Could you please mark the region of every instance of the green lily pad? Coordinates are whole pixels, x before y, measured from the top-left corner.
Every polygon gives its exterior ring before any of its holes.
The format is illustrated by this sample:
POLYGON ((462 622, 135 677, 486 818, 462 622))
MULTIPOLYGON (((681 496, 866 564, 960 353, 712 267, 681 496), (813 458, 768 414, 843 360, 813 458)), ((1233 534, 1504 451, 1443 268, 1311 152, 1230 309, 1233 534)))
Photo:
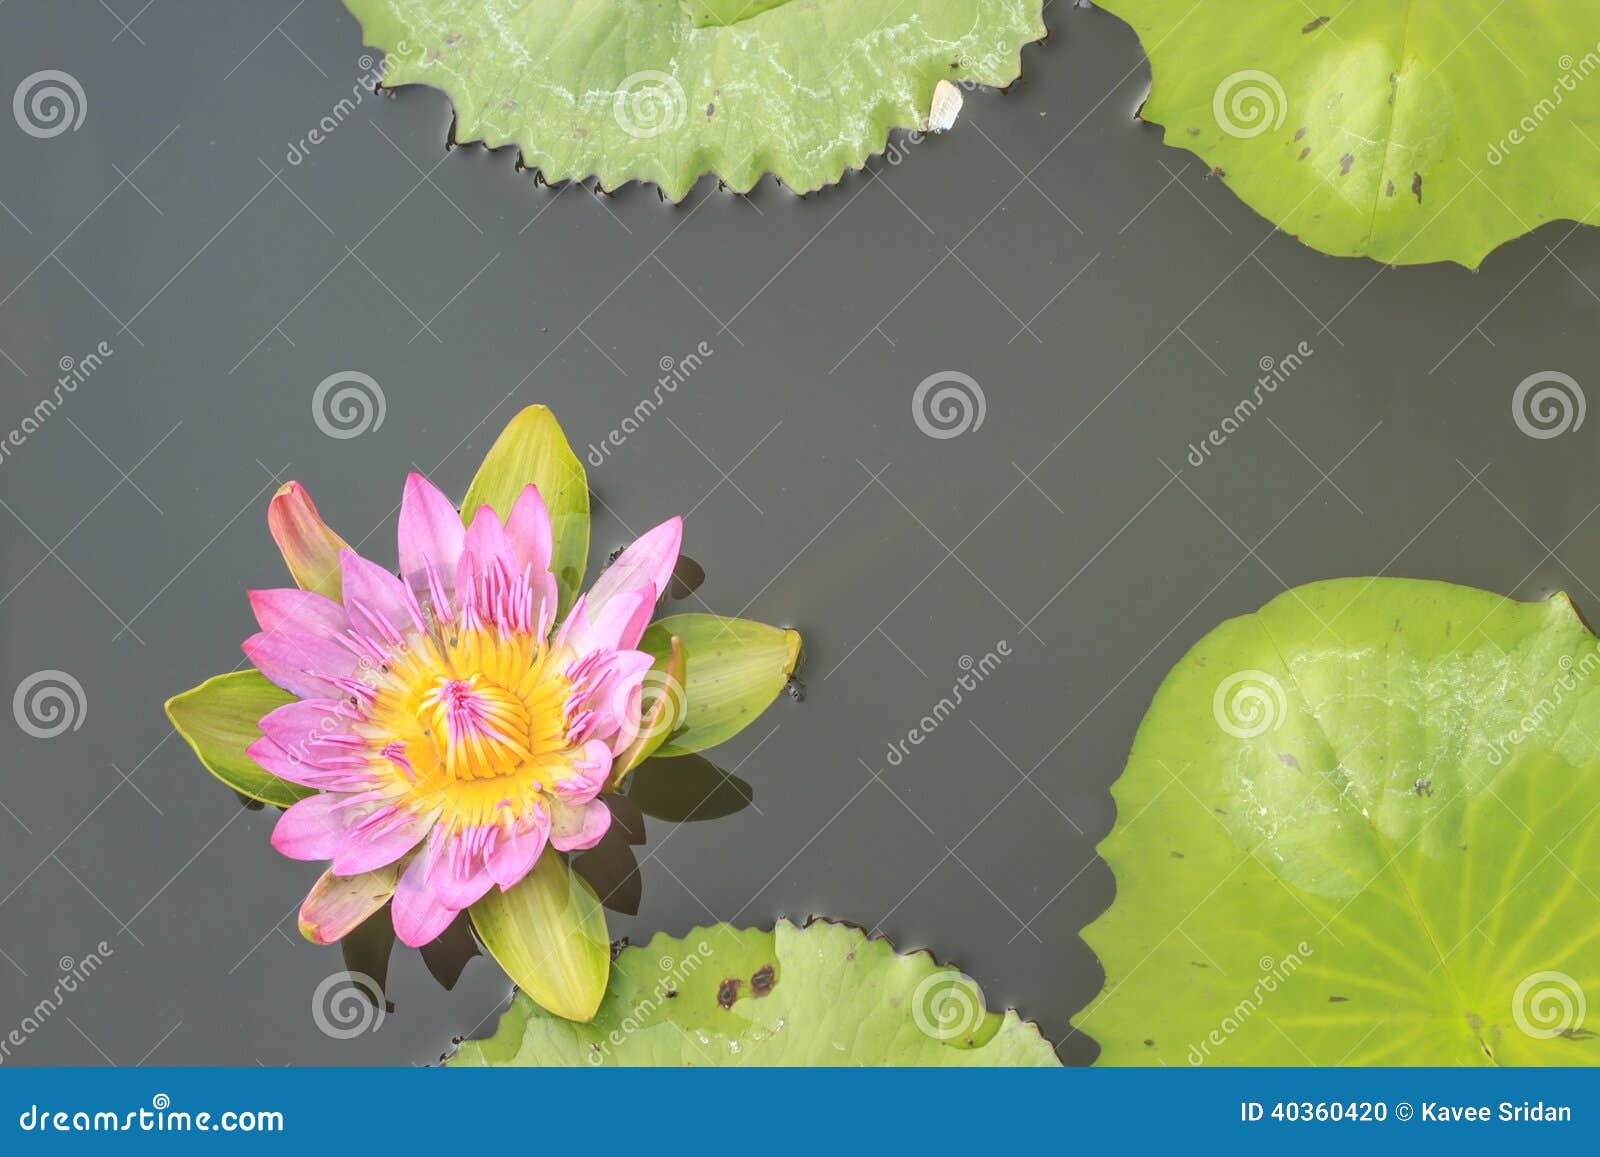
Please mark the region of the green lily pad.
POLYGON ((1105 988, 1074 1024, 1100 1042, 1105 1064, 1591 1065, 1600 1063, 1600 1041, 1586 1024, 1586 996, 1600 990, 1600 646, 1564 595, 1531 604, 1437 582, 1347 578, 1291 589, 1254 614, 1226 622, 1192 648, 1163 682, 1136 738, 1127 768, 1113 789, 1119 819, 1100 849, 1117 877, 1116 902, 1083 933, 1107 971, 1105 988))
POLYGON ((1197 153, 1250 206, 1318 251, 1400 264, 1452 261, 1474 268, 1496 247, 1551 220, 1600 221, 1600 88, 1588 81, 1600 65, 1600 0, 1505 4, 1498 0, 1355 0, 1320 5, 1294 0, 1099 0, 1102 6, 1132 24, 1152 61, 1153 89, 1140 116, 1165 127, 1165 141, 1197 153))
POLYGON ((295 697, 272 684, 254 669, 216 676, 166 702, 166 712, 174 728, 189 744, 209 772, 240 794, 263 803, 286 807, 316 792, 273 776, 248 757, 245 750, 261 736, 259 720, 274 709, 295 701, 295 697))
POLYGON ((609 989, 593 1020, 581 1025, 550 1015, 518 993, 490 1040, 464 1042, 449 1063, 460 1066, 568 1065, 735 1066, 1054 1066, 1058 1060, 1035 1026, 1010 1013, 988 1012, 976 985, 954 969, 940 966, 926 953, 897 955, 889 943, 848 926, 818 921, 801 928, 781 919, 772 931, 715 926, 695 929, 679 940, 659 933, 647 946, 624 949, 616 960, 609 989))
POLYGON ((1020 74, 1020 47, 1045 35, 1040 0, 345 0, 370 43, 387 53, 385 85, 426 84, 445 90, 455 105, 455 139, 520 147, 524 162, 552 181, 596 177, 606 190, 633 180, 655 181, 676 202, 705 173, 714 173, 736 191, 746 192, 769 170, 800 193, 830 184, 884 148, 891 128, 925 128, 939 80, 1006 86, 1020 74))

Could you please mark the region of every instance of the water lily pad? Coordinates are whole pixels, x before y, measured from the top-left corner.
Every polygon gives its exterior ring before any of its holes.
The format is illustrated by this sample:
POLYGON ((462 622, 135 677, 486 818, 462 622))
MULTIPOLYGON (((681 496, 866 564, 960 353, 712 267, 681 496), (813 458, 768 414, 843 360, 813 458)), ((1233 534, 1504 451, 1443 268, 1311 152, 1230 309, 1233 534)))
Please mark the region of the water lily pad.
POLYGON ((345 0, 362 25, 365 41, 388 54, 386 85, 427 84, 444 90, 455 104, 455 139, 520 147, 524 162, 552 181, 596 176, 607 190, 632 180, 654 181, 676 202, 705 173, 714 173, 735 190, 747 191, 768 171, 802 193, 831 183, 884 147, 891 128, 924 128, 939 80, 1004 86, 1020 75, 1020 47, 1046 35, 1037 0, 345 0))
POLYGON ((1589 79, 1600 67, 1600 0, 1505 5, 1501 0, 1451 0, 1447 3, 1365 0, 1317 5, 1294 0, 1099 0, 1102 6, 1133 24, 1152 62, 1153 88, 1141 116, 1164 127, 1166 143, 1195 151, 1251 207, 1317 250, 1401 264, 1451 260, 1474 268, 1498 245, 1555 219, 1600 223, 1600 90, 1589 79))
POLYGON ((615 962, 611 985, 594 1019, 583 1025, 553 1017, 518 993, 490 1040, 465 1042, 450 1063, 465 1066, 541 1065, 783 1066, 790 1065, 1051 1066, 1058 1062, 1035 1026, 1014 1014, 987 1012, 978 986, 954 969, 940 966, 926 953, 896 954, 889 943, 840 924, 813 922, 802 928, 781 919, 772 931, 717 926, 695 929, 679 940, 659 933, 647 946, 624 949, 615 962))
POLYGON ((1158 691, 1114 792, 1119 819, 1100 849, 1117 876, 1116 902, 1083 934, 1107 970, 1106 987, 1074 1023, 1101 1043, 1103 1061, 1114 1064, 1337 1065, 1598 1064, 1600 1043, 1586 1023, 1586 998, 1600 990, 1600 646, 1564 595, 1528 605, 1463 587, 1409 580, 1344 579, 1292 589, 1257 612, 1222 624, 1180 661, 1158 691))

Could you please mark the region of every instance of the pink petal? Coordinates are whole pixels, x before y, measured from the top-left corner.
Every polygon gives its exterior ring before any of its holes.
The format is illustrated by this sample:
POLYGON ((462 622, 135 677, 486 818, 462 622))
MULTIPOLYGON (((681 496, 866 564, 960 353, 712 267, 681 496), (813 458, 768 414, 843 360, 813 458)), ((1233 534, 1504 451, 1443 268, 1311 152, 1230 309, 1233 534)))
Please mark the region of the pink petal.
POLYGON ((346 828, 359 814, 348 802, 349 796, 323 792, 299 801, 288 808, 278 820, 271 837, 272 846, 284 855, 297 860, 326 860, 331 858, 343 837, 346 828))
POLYGON ((359 660, 346 648, 325 638, 307 634, 273 631, 254 634, 241 645, 244 653, 263 675, 276 685, 301 698, 342 698, 344 693, 332 680, 353 677, 359 669, 359 660))
POLYGON ((595 799, 578 807, 569 807, 558 800, 552 800, 550 845, 561 851, 583 850, 593 847, 605 834, 611 823, 611 811, 601 800, 595 799))
POLYGON ((656 660, 648 652, 622 651, 613 654, 586 707, 597 714, 589 734, 597 738, 614 740, 612 750, 619 750, 637 736, 641 720, 644 679, 656 660))
POLYGON ((330 871, 324 873, 308 894, 300 909, 299 924, 302 934, 314 943, 325 945, 341 940, 381 907, 395 891, 397 871, 393 866, 352 877, 339 877, 330 871))
MULTIPOLYGON (((275 709, 259 721, 258 725, 265 736, 279 745, 298 760, 323 766, 322 759, 344 760, 355 750, 349 742, 353 720, 344 701, 329 699, 305 699, 275 709)), ((337 761, 326 766, 340 766, 337 761)))
POLYGON ((311 591, 289 588, 251 590, 246 593, 262 631, 281 631, 332 637, 340 634, 349 628, 349 620, 342 607, 330 598, 311 591))
POLYGON ((547 510, 537 487, 530 483, 522 490, 505 522, 505 531, 520 572, 530 568, 536 577, 549 572, 553 548, 553 532, 547 510))
POLYGON ((557 635, 557 642, 570 646, 579 658, 598 650, 632 650, 641 637, 654 611, 653 589, 642 577, 634 591, 617 593, 601 604, 591 603, 589 593, 579 598, 557 635))
POLYGON ((474 557, 476 572, 481 574, 493 569, 493 560, 499 560, 510 574, 520 574, 522 568, 517 559, 503 525, 492 507, 484 503, 477 509, 465 533, 464 552, 474 557))
POLYGON ((267 525, 299 587, 334 598, 339 596, 339 550, 348 549, 347 544, 324 523, 309 495, 299 483, 291 482, 281 487, 269 504, 267 525))
POLYGON ((494 885, 484 865, 482 854, 467 841, 476 837, 477 832, 466 832, 449 838, 439 847, 439 851, 432 864, 428 879, 436 895, 445 906, 459 910, 468 907, 479 899, 494 885))
POLYGON ((343 602, 354 626, 378 643, 396 646, 410 630, 423 631, 424 627, 419 608, 404 583, 390 572, 346 549, 340 553, 343 602))
POLYGON ((491 880, 503 889, 510 888, 520 881, 530 872, 546 845, 550 824, 548 815, 541 809, 507 831, 500 832, 494 847, 485 858, 486 868, 491 880))
POLYGON ((448 498, 420 474, 412 473, 407 477, 398 525, 399 564, 401 575, 420 602, 426 602, 430 595, 429 568, 442 585, 445 595, 453 597, 456 571, 464 545, 465 531, 460 515, 448 498))
POLYGON ((556 782, 553 787, 553 792, 560 801, 570 807, 586 804, 597 796, 603 788, 611 771, 613 761, 611 747, 606 743, 597 739, 586 742, 574 767, 574 773, 567 778, 556 782))
POLYGON ((419 947, 436 939, 456 917, 458 911, 442 905, 427 879, 430 856, 427 849, 413 858, 401 876, 391 903, 391 913, 397 938, 408 946, 419 947))
POLYGON ((420 843, 432 828, 437 816, 436 812, 421 814, 386 807, 379 809, 348 828, 332 859, 331 869, 338 875, 354 875, 374 870, 392 863, 420 843))
POLYGON ((679 555, 682 539, 683 525, 681 517, 673 517, 647 532, 626 549, 598 579, 591 592, 591 601, 600 601, 604 593, 608 591, 607 582, 612 570, 632 568, 642 572, 654 588, 656 595, 655 602, 665 593, 679 555))
POLYGON ((286 747, 275 739, 263 737, 250 745, 246 750, 247 757, 273 775, 288 782, 322 791, 334 791, 347 792, 364 789, 374 780, 372 773, 361 766, 354 766, 331 768, 322 767, 309 760, 304 749, 286 747))

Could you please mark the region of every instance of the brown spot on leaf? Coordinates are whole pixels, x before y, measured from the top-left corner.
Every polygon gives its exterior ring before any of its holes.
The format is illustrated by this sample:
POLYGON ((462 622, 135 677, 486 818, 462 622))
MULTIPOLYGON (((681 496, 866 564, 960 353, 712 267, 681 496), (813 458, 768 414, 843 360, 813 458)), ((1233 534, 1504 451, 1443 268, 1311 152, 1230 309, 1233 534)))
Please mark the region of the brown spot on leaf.
POLYGON ((1419 205, 1422 203, 1422 192, 1423 180, 1420 172, 1415 172, 1411 190, 1419 205))
POLYGON ((1301 30, 1302 34, 1308 34, 1320 28, 1329 22, 1331 18, 1327 16, 1319 16, 1315 19, 1303 26, 1301 30))
POLYGON ((1226 177, 1226 172, 1221 166, 1212 168, 1212 175, 1219 179, 1222 179, 1226 177))
POLYGON ((726 978, 720 982, 716 996, 717 1005, 724 1009, 730 1009, 739 995, 742 981, 737 978, 726 978))
POLYGON ((751 977, 751 985, 752 993, 758 997, 763 997, 772 991, 775 978, 775 969, 770 963, 758 969, 751 977))

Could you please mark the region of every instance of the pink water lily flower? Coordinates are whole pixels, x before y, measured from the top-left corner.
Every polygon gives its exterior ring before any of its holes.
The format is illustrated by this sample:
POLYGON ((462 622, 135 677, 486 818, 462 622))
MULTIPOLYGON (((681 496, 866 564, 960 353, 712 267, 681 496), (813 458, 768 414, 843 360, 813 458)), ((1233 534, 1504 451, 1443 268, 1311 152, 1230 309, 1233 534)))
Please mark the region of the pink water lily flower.
MULTIPOLYGON (((274 848, 293 859, 329 861, 335 878, 398 870, 392 901, 394 932, 408 946, 428 943, 492 888, 510 889, 526 877, 546 850, 577 851, 597 844, 610 825, 611 812, 598 798, 616 759, 640 732, 641 684, 654 659, 637 647, 677 562, 682 523, 675 517, 643 535, 605 570, 557 628, 558 586, 552 571, 552 523, 537 487, 525 485, 503 523, 489 505, 463 512, 419 473, 407 478, 398 524, 399 575, 352 552, 324 525, 304 489, 290 483, 273 500, 268 521, 293 574, 337 568, 337 599, 306 589, 252 590, 249 598, 261 629, 242 646, 264 677, 297 698, 260 719, 261 737, 248 748, 249 759, 284 781, 317 791, 285 810, 271 836, 274 848)), ((343 891, 319 887, 308 900, 301 922, 338 924, 343 891)))

